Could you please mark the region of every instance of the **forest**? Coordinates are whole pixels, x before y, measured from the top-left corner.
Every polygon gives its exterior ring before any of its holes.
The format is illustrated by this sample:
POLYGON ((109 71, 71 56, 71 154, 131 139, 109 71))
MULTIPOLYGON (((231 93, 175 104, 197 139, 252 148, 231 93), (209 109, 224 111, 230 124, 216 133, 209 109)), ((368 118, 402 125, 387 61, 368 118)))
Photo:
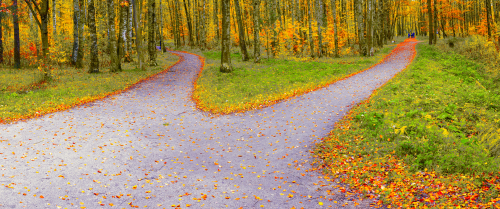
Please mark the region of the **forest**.
POLYGON ((49 62, 65 65, 92 68, 89 72, 98 72, 99 60, 110 65, 113 71, 120 69, 120 62, 130 62, 132 54, 138 54, 138 66, 145 62, 155 65, 155 46, 164 46, 167 41, 173 40, 175 47, 188 46, 204 49, 221 48, 221 43, 229 42, 229 47, 240 47, 245 61, 252 57, 257 63, 261 56, 262 47, 268 57, 291 56, 305 57, 340 56, 354 54, 366 56, 373 55, 373 51, 393 40, 395 36, 405 36, 409 33, 428 36, 429 31, 437 31, 429 36, 429 43, 435 43, 437 37, 464 37, 477 34, 494 39, 498 37, 497 26, 500 13, 500 3, 489 0, 426 0, 419 1, 399 0, 352 0, 289 0, 251 1, 247 0, 225 1, 215 0, 157 1, 86 1, 26 0, 14 1, 2 0, 0 58, 3 64, 18 68, 36 65, 33 60, 45 59, 49 62), (224 23, 229 31, 229 35, 224 28, 224 23), (115 47, 118 53, 113 53, 115 47))
POLYGON ((37 207, 45 204, 59 207, 120 207, 229 208, 311 208, 351 206, 358 208, 461 208, 499 208, 500 201, 500 1, 496 0, 70 0, 0 0, 0 159, 0 192, 17 198, 0 198, 0 207, 37 207))

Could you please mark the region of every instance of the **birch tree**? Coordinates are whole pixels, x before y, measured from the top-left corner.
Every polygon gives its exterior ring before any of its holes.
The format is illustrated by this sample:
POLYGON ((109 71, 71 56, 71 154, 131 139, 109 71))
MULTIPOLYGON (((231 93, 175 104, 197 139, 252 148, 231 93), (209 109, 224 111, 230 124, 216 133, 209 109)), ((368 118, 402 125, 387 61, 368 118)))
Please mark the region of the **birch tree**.
POLYGON ((73 42, 74 40, 72 54, 72 59, 71 61, 73 65, 76 65, 78 53, 79 43, 79 31, 78 27, 79 19, 79 4, 78 0, 73 0, 73 6, 74 10, 73 17, 73 42))

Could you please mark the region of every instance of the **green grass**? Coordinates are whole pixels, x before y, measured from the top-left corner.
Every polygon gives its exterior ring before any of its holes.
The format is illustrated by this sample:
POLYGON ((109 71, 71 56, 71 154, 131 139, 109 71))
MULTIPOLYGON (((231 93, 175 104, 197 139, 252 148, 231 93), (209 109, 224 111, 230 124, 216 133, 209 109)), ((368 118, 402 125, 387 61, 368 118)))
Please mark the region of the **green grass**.
POLYGON ((493 82, 488 80, 487 76, 479 73, 480 65, 468 60, 461 55, 440 53, 436 48, 423 44, 419 44, 417 58, 408 70, 402 73, 381 89, 371 98, 369 103, 353 110, 355 121, 352 127, 352 133, 347 136, 358 135, 363 135, 365 140, 359 143, 366 143, 369 147, 363 152, 367 154, 378 148, 378 155, 382 156, 395 150, 397 156, 403 158, 413 171, 431 169, 445 173, 493 172, 499 170, 500 160, 496 157, 499 153, 497 148, 499 143, 491 141, 483 143, 483 139, 479 138, 484 131, 492 129, 496 130, 500 128, 498 111, 500 107, 499 89, 494 87, 493 82))
MULTIPOLYGON (((317 145, 316 154, 321 156, 325 153, 333 153, 337 156, 351 156, 354 152, 362 156, 351 168, 355 170, 376 164, 388 165, 388 156, 396 156, 404 162, 409 173, 386 171, 383 184, 388 184, 397 179, 415 179, 417 174, 424 171, 434 171, 443 176, 442 181, 458 187, 462 191, 479 192, 486 179, 498 175, 500 163, 500 119, 498 113, 500 106, 500 90, 498 86, 499 81, 491 77, 483 68, 483 64, 474 62, 459 54, 449 51, 445 54, 437 48, 424 43, 417 45, 418 54, 408 69, 399 74, 379 90, 366 102, 352 109, 348 117, 339 122, 339 125, 352 120, 348 128, 333 130, 329 138, 317 145), (459 180, 471 180, 472 185, 459 180), (340 145, 345 149, 334 149, 340 145), (453 176, 458 175, 458 180, 453 176)), ((479 193, 480 200, 484 203, 496 197, 499 189, 491 189, 479 193)), ((385 203, 397 204, 394 194, 387 191, 381 195, 385 203)), ((337 157, 322 157, 325 165, 336 165, 337 157)), ((409 187, 398 191, 414 191, 419 185, 412 186, 401 183, 399 187, 409 187)), ((426 180, 422 179, 422 185, 429 186, 426 180)), ((367 173, 360 178, 368 178, 367 173)), ((351 178, 358 174, 352 173, 351 178)))
POLYGON ((146 71, 137 70, 134 63, 122 64, 123 72, 114 73, 110 72, 108 68, 101 67, 101 72, 97 74, 91 74, 87 73, 88 68, 80 69, 65 66, 59 67, 52 72, 53 80, 49 83, 42 84, 39 88, 32 88, 32 84, 37 83, 41 77, 38 69, 32 69, 28 68, 18 69, 0 68, 0 121, 8 122, 12 120, 45 113, 94 99, 125 88, 136 82, 159 72, 174 64, 178 59, 178 57, 169 53, 162 54, 160 52, 157 59, 158 67, 148 67, 146 71))
POLYGON ((267 59, 264 55, 260 63, 256 64, 251 60, 247 62, 242 62, 237 48, 232 50, 231 60, 234 71, 231 73, 219 73, 221 51, 208 51, 188 50, 206 58, 204 70, 197 81, 198 86, 195 90, 195 96, 199 96, 199 101, 205 109, 217 113, 227 113, 237 111, 252 109, 260 105, 265 105, 281 99, 287 98, 298 93, 299 94, 367 68, 379 62, 396 47, 396 43, 386 46, 372 57, 348 56, 340 58, 330 58, 326 57, 318 59, 288 57, 285 59, 267 59))

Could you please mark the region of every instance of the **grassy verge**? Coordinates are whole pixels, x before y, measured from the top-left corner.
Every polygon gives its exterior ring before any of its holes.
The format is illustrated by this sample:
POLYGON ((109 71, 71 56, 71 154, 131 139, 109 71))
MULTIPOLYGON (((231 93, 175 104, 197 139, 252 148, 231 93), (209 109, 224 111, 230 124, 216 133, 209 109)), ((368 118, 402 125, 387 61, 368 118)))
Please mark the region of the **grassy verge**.
POLYGON ((263 58, 261 63, 256 64, 251 61, 241 62, 241 56, 235 48, 231 56, 234 73, 219 73, 221 51, 202 51, 187 50, 206 58, 205 66, 197 81, 193 95, 200 109, 218 114, 224 114, 255 109, 270 105, 287 98, 302 94, 325 86, 354 73, 359 72, 379 62, 394 49, 397 44, 405 39, 401 39, 397 42, 385 47, 372 57, 348 56, 340 58, 324 58, 311 60, 307 58, 299 58, 289 57, 285 59, 269 59, 263 58))
POLYGON ((6 123, 21 119, 35 117, 60 110, 67 109, 71 107, 93 101, 121 91, 140 81, 160 72, 172 65, 180 58, 169 53, 159 54, 157 59, 158 67, 148 67, 146 71, 137 70, 134 63, 122 64, 123 72, 113 73, 106 68, 101 67, 101 72, 97 74, 91 74, 87 73, 88 68, 80 69, 76 69, 72 67, 60 67, 52 72, 53 80, 48 83, 42 83, 38 82, 40 75, 39 69, 12 69, 0 68, 0 122, 6 123))
POLYGON ((499 200, 500 183, 499 179, 500 118, 498 114, 500 103, 498 80, 491 79, 484 69, 482 65, 453 52, 443 53, 436 48, 423 44, 419 44, 417 57, 408 69, 399 74, 380 89, 375 92, 370 99, 353 108, 345 118, 337 123, 336 129, 315 148, 318 166, 325 174, 340 178, 342 182, 348 184, 355 190, 363 193, 368 197, 380 196, 379 204, 387 204, 400 207, 469 207, 473 206, 489 207, 499 200))

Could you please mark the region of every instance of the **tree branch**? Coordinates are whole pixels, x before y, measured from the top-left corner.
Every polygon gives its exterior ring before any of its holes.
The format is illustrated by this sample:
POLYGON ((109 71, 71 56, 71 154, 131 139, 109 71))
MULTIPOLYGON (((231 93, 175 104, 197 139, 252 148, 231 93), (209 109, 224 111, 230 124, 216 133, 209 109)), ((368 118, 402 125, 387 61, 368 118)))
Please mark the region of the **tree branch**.
MULTIPOLYGON (((40 29, 41 27, 41 23, 38 17, 33 9, 33 8, 30 2, 32 1, 25 0, 25 1, 29 8, 33 16, 36 21, 36 22, 39 27, 40 29)), ((36 4, 35 5, 36 7, 36 4)))

